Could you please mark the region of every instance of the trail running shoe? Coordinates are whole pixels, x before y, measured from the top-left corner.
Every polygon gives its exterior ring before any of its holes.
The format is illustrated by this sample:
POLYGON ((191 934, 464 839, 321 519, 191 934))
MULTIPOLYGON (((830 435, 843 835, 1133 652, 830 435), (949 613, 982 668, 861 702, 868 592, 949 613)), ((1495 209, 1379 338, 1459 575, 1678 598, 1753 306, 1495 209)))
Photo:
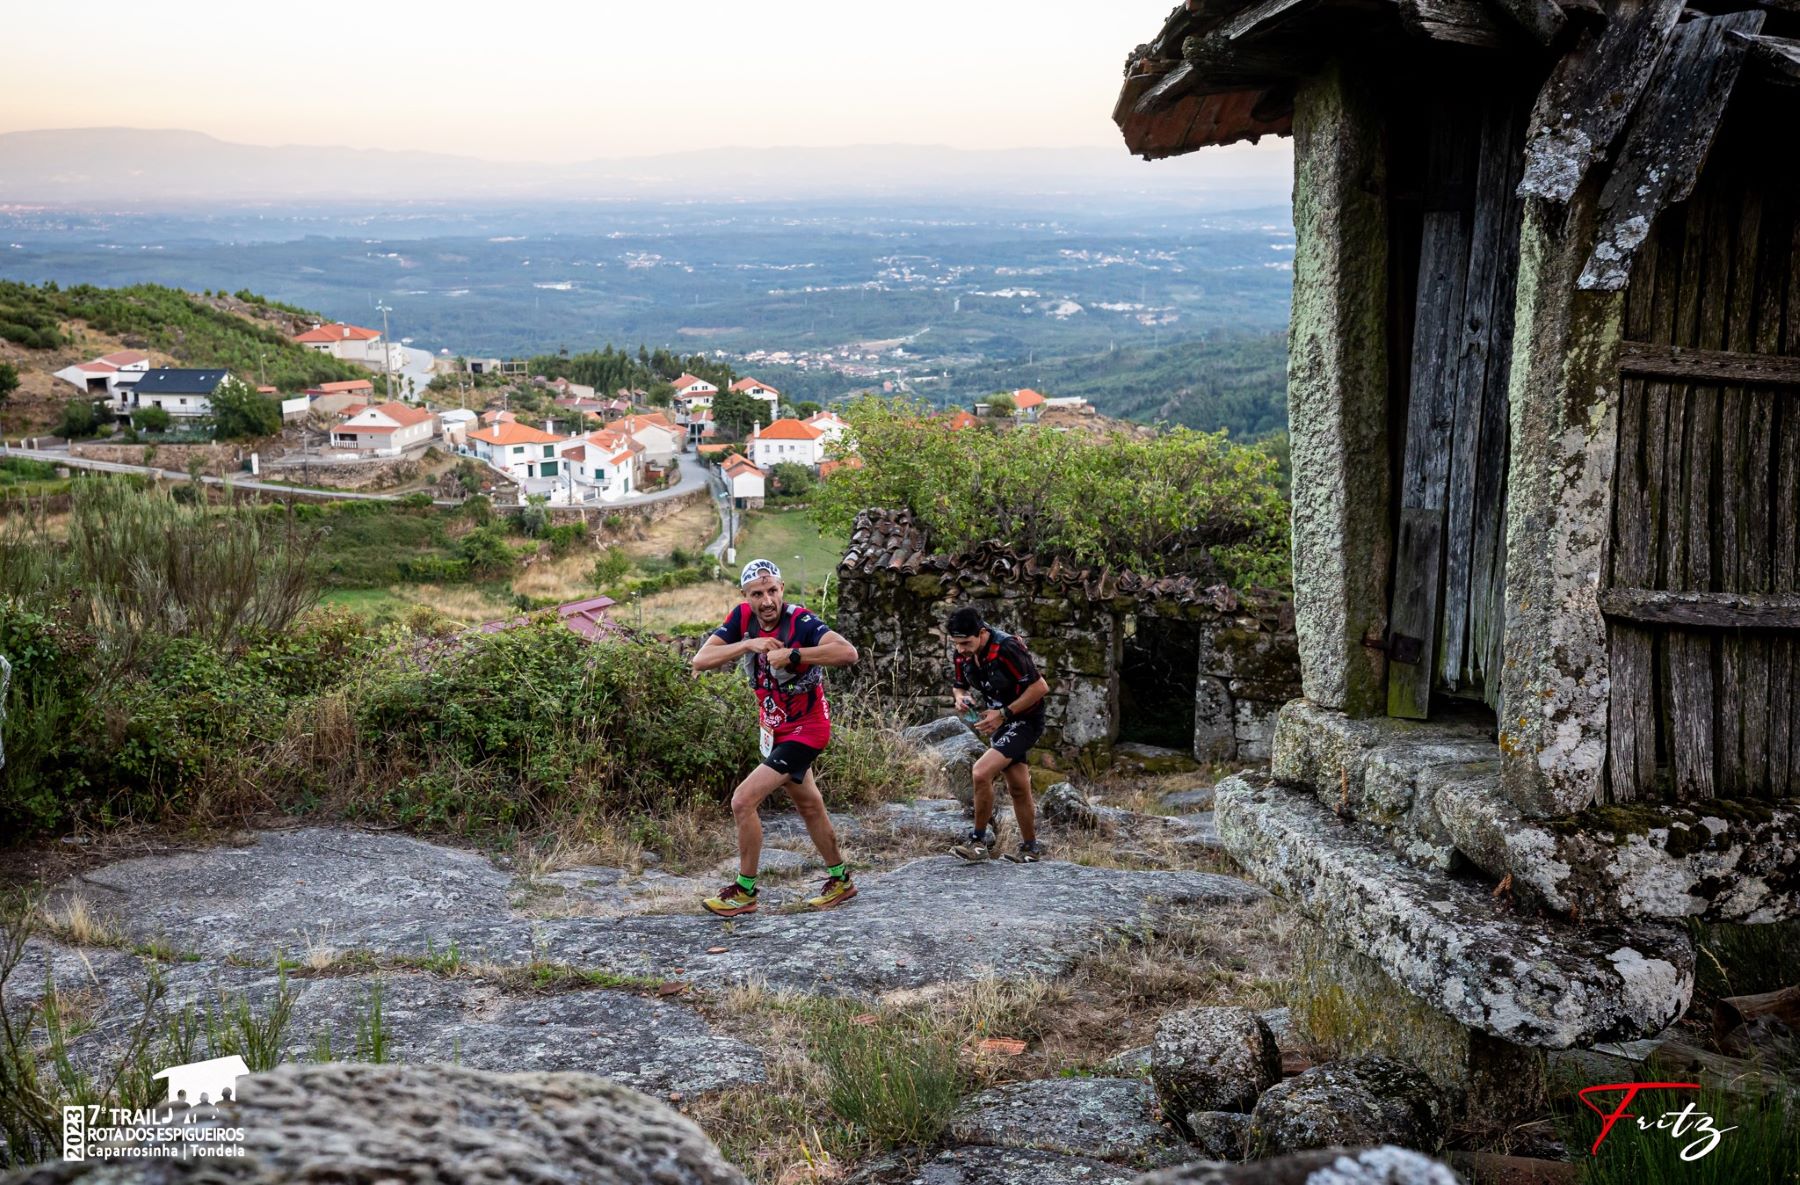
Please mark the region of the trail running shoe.
POLYGON ((952 854, 968 862, 983 862, 993 858, 993 850, 996 840, 983 833, 972 831, 967 839, 962 843, 952 846, 950 850, 952 854))
POLYGON ((734 880, 729 884, 716 896, 704 899, 703 906, 714 915, 729 917, 755 912, 757 908, 757 894, 755 890, 746 890, 734 880))
POLYGON ((1016 863, 1030 863, 1037 862, 1046 856, 1047 850, 1041 842, 1036 840, 1020 844, 1016 853, 1008 853, 1004 858, 1009 861, 1016 863))
POLYGON ((841 878, 827 877, 820 895, 808 899, 807 904, 815 910, 826 910, 834 908, 856 896, 858 891, 850 877, 847 875, 841 878))

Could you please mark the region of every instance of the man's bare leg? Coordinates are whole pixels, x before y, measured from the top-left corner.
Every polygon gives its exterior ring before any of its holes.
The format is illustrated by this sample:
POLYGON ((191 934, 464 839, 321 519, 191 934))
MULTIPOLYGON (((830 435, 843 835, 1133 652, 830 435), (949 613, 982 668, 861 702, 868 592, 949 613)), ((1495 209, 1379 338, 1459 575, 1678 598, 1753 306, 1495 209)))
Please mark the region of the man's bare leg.
POLYGON ((749 878, 757 877, 763 835, 758 809, 763 800, 788 782, 788 774, 759 763, 740 783, 731 798, 731 809, 736 822, 740 875, 749 878))
POLYGON ((820 791, 817 786, 813 772, 809 769, 803 781, 798 783, 788 782, 786 786, 789 797, 804 823, 810 837, 827 868, 834 868, 843 862, 838 842, 820 791))
POLYGON ((992 820, 995 797, 994 779, 1002 774, 1011 759, 997 750, 990 748, 972 766, 974 819, 974 830, 984 831, 992 820))
POLYGON ((1018 827, 1022 843, 1029 844, 1036 840, 1035 815, 1035 803, 1033 798, 1029 767, 1022 762, 1007 767, 1004 775, 1011 799, 1015 821, 1018 827))

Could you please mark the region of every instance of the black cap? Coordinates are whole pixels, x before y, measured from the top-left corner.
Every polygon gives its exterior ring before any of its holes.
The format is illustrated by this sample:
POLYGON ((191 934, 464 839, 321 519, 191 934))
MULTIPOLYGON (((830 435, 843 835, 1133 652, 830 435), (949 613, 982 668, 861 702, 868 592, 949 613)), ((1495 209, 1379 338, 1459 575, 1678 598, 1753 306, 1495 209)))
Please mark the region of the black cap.
POLYGON ((977 635, 985 626, 980 611, 973 607, 963 607, 952 612, 947 621, 947 631, 951 636, 968 637, 977 635))

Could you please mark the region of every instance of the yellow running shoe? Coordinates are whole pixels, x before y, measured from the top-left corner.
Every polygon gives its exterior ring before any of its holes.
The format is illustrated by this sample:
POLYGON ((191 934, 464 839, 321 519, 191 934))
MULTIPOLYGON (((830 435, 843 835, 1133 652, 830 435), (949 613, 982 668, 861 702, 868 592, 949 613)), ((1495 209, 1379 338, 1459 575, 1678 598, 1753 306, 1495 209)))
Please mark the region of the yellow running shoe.
POLYGON ((730 917, 755 912, 757 908, 757 890, 746 890, 734 880, 716 896, 704 899, 703 906, 713 914, 726 917, 730 917))
POLYGON ((825 910, 834 908, 856 896, 858 891, 848 874, 841 878, 829 877, 825 882, 821 894, 808 900, 807 904, 815 910, 825 910))

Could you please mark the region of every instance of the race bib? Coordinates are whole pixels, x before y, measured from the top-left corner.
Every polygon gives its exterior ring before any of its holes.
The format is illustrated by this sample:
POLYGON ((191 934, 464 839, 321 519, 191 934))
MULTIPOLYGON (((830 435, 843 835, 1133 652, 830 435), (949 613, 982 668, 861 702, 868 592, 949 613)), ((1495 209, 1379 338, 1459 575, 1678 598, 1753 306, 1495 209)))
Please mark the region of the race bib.
POLYGON ((773 734, 769 728, 760 728, 760 755, 765 758, 770 755, 774 742, 773 734))

